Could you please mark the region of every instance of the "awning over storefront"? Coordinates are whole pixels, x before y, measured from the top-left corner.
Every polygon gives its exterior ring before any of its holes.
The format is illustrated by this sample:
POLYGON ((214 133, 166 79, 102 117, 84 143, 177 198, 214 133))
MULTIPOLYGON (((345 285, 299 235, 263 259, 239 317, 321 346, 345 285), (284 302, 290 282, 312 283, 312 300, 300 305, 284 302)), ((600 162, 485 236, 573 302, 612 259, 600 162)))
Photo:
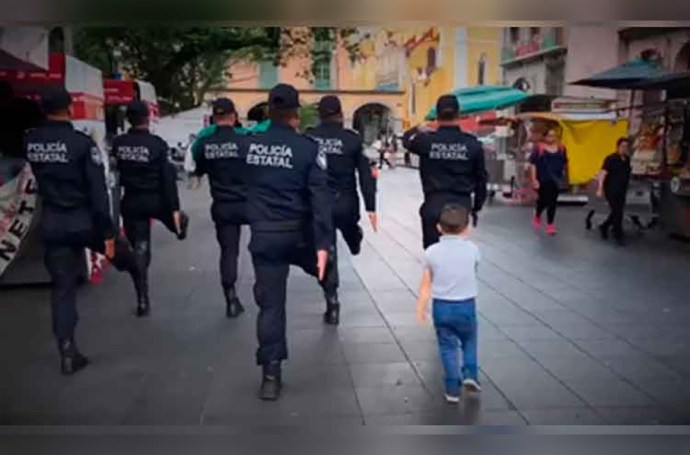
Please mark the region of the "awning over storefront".
POLYGON ((639 84, 649 80, 665 76, 668 73, 659 65, 646 59, 637 59, 593 75, 588 78, 579 80, 571 83, 573 85, 578 85, 601 88, 618 89, 638 89, 639 84))
MULTIPOLYGON (((500 86, 478 86, 468 88, 458 89, 451 93, 458 98, 462 115, 467 115, 480 112, 503 109, 519 103, 528 98, 528 95, 524 92, 515 88, 500 86)), ((434 105, 426 116, 427 120, 432 120, 436 118, 436 109, 434 105)))

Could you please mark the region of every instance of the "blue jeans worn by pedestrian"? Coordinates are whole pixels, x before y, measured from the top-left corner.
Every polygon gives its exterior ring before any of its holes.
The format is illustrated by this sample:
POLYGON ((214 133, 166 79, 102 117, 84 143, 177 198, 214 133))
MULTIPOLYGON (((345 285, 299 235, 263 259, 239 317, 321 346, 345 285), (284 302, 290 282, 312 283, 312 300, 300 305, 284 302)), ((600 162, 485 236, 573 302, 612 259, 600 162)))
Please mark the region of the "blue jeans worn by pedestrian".
POLYGON ((462 301, 453 301, 433 299, 433 319, 439 345, 441 359, 445 373, 445 381, 446 393, 453 395, 458 395, 460 391, 460 386, 463 379, 478 380, 477 347, 477 324, 475 304, 475 298, 462 301), (459 348, 462 348, 463 360, 462 370, 459 364, 459 348))

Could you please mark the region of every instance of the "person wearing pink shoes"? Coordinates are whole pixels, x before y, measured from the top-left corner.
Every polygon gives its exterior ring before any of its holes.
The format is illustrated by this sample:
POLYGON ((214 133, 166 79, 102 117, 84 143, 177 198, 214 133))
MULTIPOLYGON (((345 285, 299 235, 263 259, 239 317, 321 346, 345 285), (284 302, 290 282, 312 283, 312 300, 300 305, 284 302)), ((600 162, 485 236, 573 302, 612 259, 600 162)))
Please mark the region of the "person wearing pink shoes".
POLYGON ((533 222, 534 228, 538 230, 542 227, 542 214, 546 210, 547 222, 545 230, 548 235, 556 235, 555 219, 558 197, 562 183, 565 178, 568 162, 565 148, 559 142, 558 130, 552 128, 546 134, 543 141, 536 145, 530 156, 530 172, 532 184, 538 195, 533 222))

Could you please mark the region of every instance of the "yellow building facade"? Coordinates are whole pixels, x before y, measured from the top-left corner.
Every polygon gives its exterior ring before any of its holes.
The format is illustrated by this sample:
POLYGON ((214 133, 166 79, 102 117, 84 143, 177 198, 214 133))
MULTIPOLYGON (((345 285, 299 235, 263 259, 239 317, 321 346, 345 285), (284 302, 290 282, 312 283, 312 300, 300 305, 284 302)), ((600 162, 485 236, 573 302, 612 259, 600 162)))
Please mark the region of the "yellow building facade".
POLYGON ((355 126, 357 113, 369 105, 382 107, 387 113, 384 123, 387 131, 399 131, 422 121, 439 96, 459 88, 485 84, 499 84, 502 78, 500 69, 501 29, 486 27, 424 27, 400 29, 384 27, 360 29, 359 55, 353 59, 341 43, 336 43, 327 62, 323 62, 311 78, 304 76, 304 69, 314 64, 307 58, 287 62, 284 67, 276 67, 270 63, 231 62, 229 66, 230 80, 223 92, 233 97, 244 114, 267 95, 267 91, 278 82, 290 83, 302 91, 306 100, 312 102, 327 94, 334 94, 341 97, 345 110, 346 124, 355 126))

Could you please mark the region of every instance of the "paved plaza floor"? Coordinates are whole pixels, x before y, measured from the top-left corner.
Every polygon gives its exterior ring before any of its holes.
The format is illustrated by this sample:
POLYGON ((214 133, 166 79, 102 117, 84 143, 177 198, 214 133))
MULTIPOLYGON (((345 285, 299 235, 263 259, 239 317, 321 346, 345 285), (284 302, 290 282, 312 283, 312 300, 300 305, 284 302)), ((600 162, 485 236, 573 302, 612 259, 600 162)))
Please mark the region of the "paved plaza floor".
POLYGON ((367 225, 363 252, 355 258, 340 247, 342 322, 338 329, 322 325, 323 296, 314 280, 294 268, 289 282, 288 313, 290 359, 284 370, 285 388, 282 400, 269 404, 256 399, 260 372, 254 363, 256 307, 251 296, 252 270, 246 248, 241 256, 239 292, 248 310, 239 320, 226 320, 217 269, 218 253, 206 189, 182 194, 192 218, 190 239, 180 244, 161 227, 156 227, 151 277, 153 312, 148 320, 133 317, 134 292, 128 277, 110 270, 101 285, 81 288, 78 342, 94 363, 84 372, 69 378, 60 376, 50 329, 49 292, 44 288, 0 289, 0 424, 199 425, 287 425, 478 424, 495 425, 556 424, 690 424, 690 247, 657 233, 631 239, 626 249, 602 242, 594 232, 584 231, 583 208, 562 208, 559 214, 559 235, 553 239, 533 232, 528 209, 495 203, 485 209, 473 237, 481 248, 479 353, 483 391, 479 397, 464 397, 460 405, 450 406, 442 400, 441 369, 432 327, 415 322, 415 301, 423 254, 418 209, 422 197, 416 171, 398 169, 381 173, 379 198, 381 231, 373 235, 367 225))

